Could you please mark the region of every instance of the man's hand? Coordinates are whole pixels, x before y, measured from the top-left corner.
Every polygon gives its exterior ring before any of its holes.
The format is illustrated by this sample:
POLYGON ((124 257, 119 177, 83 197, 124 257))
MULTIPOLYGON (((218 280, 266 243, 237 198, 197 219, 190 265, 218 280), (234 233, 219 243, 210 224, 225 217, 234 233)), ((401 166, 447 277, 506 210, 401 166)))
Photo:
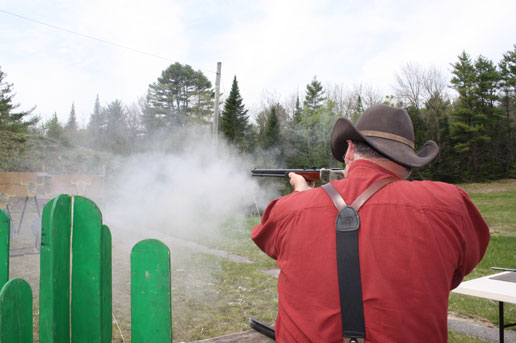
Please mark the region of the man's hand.
POLYGON ((307 182, 305 178, 298 174, 291 172, 287 175, 290 179, 290 183, 294 189, 294 191, 304 191, 309 190, 315 187, 315 181, 313 181, 307 182))

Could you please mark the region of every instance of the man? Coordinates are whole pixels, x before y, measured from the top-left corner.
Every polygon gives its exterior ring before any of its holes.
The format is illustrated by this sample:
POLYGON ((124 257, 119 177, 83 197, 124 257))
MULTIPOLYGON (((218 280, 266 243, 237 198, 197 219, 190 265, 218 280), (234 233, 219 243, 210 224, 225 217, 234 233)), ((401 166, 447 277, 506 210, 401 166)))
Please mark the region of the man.
MULTIPOLYGON (((365 327, 365 342, 447 342, 447 311, 449 291, 458 286, 461 281, 482 259, 489 241, 489 229, 476 208, 464 191, 455 186, 439 182, 404 180, 409 176, 411 169, 421 167, 431 162, 438 155, 438 145, 432 141, 427 141, 419 152, 414 152, 414 136, 412 123, 406 111, 385 105, 375 105, 364 112, 356 126, 344 118, 337 119, 331 138, 332 153, 337 160, 345 162, 345 178, 331 183, 347 204, 351 203, 371 185, 390 176, 396 180, 377 191, 359 210, 358 248, 365 327)), ((337 270, 336 225, 337 209, 323 187, 315 188, 298 175, 291 173, 290 180, 295 192, 272 202, 264 213, 261 224, 253 228, 252 239, 267 254, 276 260, 281 272, 278 279, 278 313, 275 326, 277 342, 343 342, 337 270)))

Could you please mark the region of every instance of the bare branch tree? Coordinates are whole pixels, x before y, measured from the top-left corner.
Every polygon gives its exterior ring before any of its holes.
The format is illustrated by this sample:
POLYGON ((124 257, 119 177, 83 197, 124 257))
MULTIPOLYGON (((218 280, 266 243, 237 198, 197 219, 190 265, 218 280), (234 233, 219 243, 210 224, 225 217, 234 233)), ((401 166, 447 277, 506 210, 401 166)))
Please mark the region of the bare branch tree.
POLYGON ((404 104, 418 108, 420 108, 423 103, 423 94, 425 86, 425 73, 422 67, 416 63, 408 63, 402 67, 401 72, 395 75, 396 81, 396 85, 393 87, 397 98, 401 100, 404 104))
POLYGON ((424 99, 426 103, 431 97, 436 97, 447 98, 446 89, 447 91, 449 81, 443 73, 433 65, 424 71, 424 99))

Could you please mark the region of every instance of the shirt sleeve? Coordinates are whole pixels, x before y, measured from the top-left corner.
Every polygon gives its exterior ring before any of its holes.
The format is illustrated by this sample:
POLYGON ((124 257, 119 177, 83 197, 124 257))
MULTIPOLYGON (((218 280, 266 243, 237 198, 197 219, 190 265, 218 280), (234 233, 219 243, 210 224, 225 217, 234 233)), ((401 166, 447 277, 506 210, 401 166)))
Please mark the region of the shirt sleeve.
POLYGON ((460 283, 465 275, 469 274, 477 265, 483 257, 487 248, 490 238, 489 228, 482 216, 465 191, 459 188, 465 208, 463 230, 463 236, 464 242, 462 260, 461 266, 456 271, 452 283, 452 289, 457 287, 460 283))
POLYGON ((262 217, 261 223, 253 228, 251 237, 257 246, 269 256, 274 259, 277 259, 278 252, 277 249, 277 244, 276 244, 278 235, 279 227, 275 213, 276 205, 279 199, 276 199, 269 204, 262 217))

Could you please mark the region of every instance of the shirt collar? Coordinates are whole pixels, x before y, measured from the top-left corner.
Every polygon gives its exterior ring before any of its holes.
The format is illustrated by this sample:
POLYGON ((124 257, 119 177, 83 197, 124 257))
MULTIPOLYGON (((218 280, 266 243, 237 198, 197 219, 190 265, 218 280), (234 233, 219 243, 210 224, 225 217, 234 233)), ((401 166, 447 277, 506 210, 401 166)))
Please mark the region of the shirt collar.
POLYGON ((368 174, 366 175, 375 174, 384 174, 395 177, 396 179, 400 179, 397 175, 373 162, 372 161, 360 159, 353 162, 349 170, 349 176, 355 175, 353 174, 359 175, 368 174))

